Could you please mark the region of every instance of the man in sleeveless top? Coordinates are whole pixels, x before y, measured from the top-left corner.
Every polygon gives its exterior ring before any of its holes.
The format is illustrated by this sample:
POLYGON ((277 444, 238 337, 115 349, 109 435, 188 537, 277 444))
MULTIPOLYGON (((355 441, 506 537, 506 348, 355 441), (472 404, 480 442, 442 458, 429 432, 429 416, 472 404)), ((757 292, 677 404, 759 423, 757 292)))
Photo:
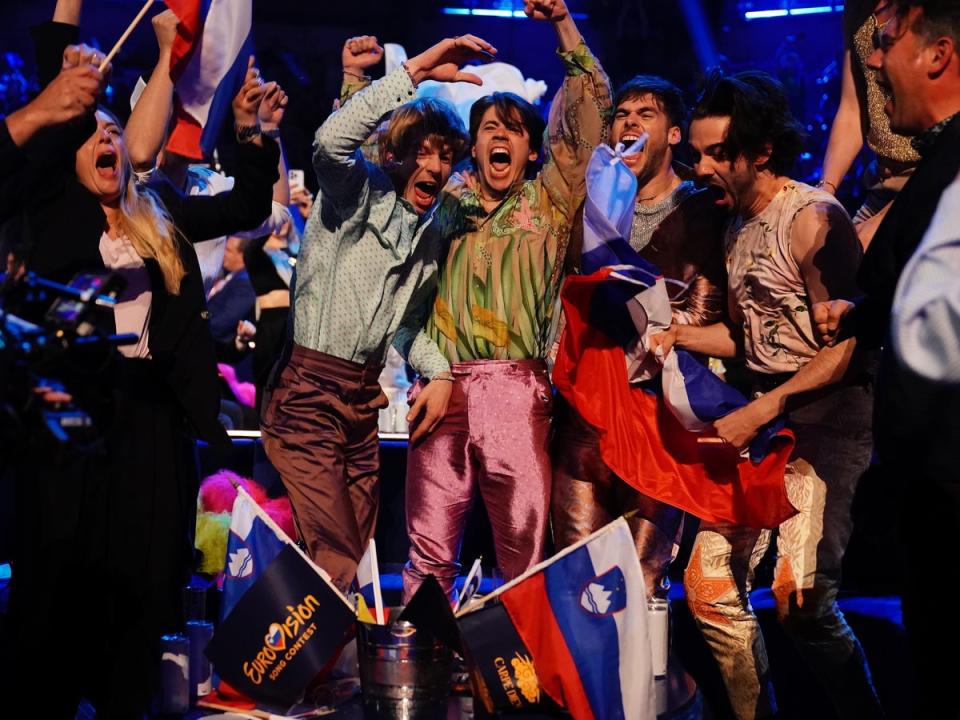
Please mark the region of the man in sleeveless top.
MULTIPOLYGON (((726 78, 712 76, 694 112, 690 135, 696 172, 731 215, 724 239, 728 301, 725 321, 708 326, 676 325, 652 341, 667 351, 672 345, 718 357, 744 356, 752 384, 752 403, 714 423, 719 438, 742 450, 765 424, 782 415, 797 439, 785 477, 787 494, 799 513, 778 527, 778 557, 772 589, 780 622, 828 692, 841 718, 882 717, 862 648, 836 605, 843 553, 851 531, 850 505, 857 481, 869 462, 871 402, 869 379, 850 365, 851 342, 822 349, 814 334, 810 310, 812 302, 852 294, 861 249, 847 213, 830 194, 786 177, 802 147, 802 138, 779 83, 762 73, 742 73, 726 78)), ((719 665, 737 718, 767 717, 777 713, 764 641, 748 598, 755 569, 770 544, 771 530, 705 523, 700 527, 685 576, 688 604, 719 665)))

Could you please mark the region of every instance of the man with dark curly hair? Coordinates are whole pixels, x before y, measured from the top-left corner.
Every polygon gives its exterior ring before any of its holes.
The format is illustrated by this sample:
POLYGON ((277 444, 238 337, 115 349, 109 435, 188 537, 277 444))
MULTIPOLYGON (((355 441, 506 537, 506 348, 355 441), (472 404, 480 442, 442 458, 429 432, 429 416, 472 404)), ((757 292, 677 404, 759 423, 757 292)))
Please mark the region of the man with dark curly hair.
MULTIPOLYGON (((787 177, 804 141, 778 82, 763 73, 741 73, 731 77, 712 76, 693 113, 690 135, 695 171, 731 215, 724 238, 727 278, 727 317, 721 322, 703 327, 676 324, 652 341, 666 352, 672 345, 716 357, 744 356, 751 377, 753 402, 714 423, 719 438, 741 450, 765 424, 783 415, 797 442, 784 476, 787 494, 798 513, 778 527, 778 558, 772 589, 780 622, 829 693, 840 718, 882 717, 863 651, 836 604, 842 558, 852 527, 850 507, 855 487, 870 458, 871 381, 865 371, 851 364, 852 343, 822 348, 815 335, 810 309, 813 302, 852 295, 861 248, 848 215, 832 195, 787 177)), ((767 717, 777 713, 763 638, 748 598, 754 571, 769 546, 772 531, 738 526, 702 523, 685 576, 688 604, 720 667, 737 718, 767 717)))

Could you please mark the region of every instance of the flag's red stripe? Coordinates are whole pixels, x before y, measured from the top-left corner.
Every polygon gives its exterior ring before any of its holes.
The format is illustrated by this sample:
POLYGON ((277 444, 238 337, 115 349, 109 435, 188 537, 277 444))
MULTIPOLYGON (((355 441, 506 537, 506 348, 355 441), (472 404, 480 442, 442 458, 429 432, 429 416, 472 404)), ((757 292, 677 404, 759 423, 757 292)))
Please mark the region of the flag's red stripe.
POLYGON ((552 611, 546 592, 544 575, 541 571, 503 594, 502 601, 518 633, 531 653, 540 685, 552 699, 570 712, 576 720, 594 720, 594 715, 575 664, 552 611))
POLYGON ((171 53, 171 77, 175 82, 180 78, 199 39, 202 29, 201 6, 200 0, 165 0, 166 6, 174 12, 180 21, 177 34, 171 53))

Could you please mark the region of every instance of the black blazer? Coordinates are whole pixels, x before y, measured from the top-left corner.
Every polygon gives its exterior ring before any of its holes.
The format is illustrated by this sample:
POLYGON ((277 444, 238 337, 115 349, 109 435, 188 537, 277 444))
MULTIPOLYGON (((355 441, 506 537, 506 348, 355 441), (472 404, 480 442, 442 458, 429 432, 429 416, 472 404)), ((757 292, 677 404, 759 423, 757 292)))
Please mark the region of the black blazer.
MULTIPOLYGON (((218 420, 220 394, 214 351, 198 262, 190 243, 252 229, 260 225, 271 212, 272 188, 278 177, 279 150, 275 142, 264 137, 262 147, 246 143, 238 147, 234 190, 211 197, 184 196, 164 180, 152 186, 167 208, 178 231, 187 240, 177 246, 187 272, 178 295, 167 293, 158 263, 146 258, 153 298, 149 330, 151 355, 172 393, 176 397, 193 432, 210 442, 226 442, 226 435, 218 420)), ((41 276, 64 282, 79 271, 102 271, 104 267, 98 245, 107 222, 98 200, 77 181, 73 170, 75 151, 90 136, 73 127, 60 128, 43 148, 62 147, 64 151, 28 153, 28 162, 5 187, 4 197, 0 201, 0 215, 15 209, 22 219, 28 269, 41 276)), ((37 40, 47 57, 59 57, 70 38, 69 33, 59 31, 53 39, 37 40)), ((91 128, 88 119, 83 125, 84 130, 91 128)))
POLYGON ((897 282, 907 262, 917 248, 931 221, 943 191, 956 177, 960 168, 960 116, 957 116, 942 130, 933 147, 926 152, 912 175, 897 196, 864 255, 858 275, 858 285, 866 296, 857 303, 856 320, 858 341, 875 349, 886 340, 897 282))
MULTIPOLYGON (((956 475, 956 443, 960 435, 960 388, 929 382, 915 375, 898 363, 889 345, 889 330, 893 300, 897 284, 905 265, 918 246, 929 226, 943 192, 960 172, 960 116, 956 116, 941 132, 895 200, 864 256, 858 276, 860 287, 867 296, 856 304, 856 328, 858 341, 871 348, 885 343, 877 383, 874 430, 876 454, 882 463, 910 461, 913 481, 956 475)), ((954 487, 952 492, 960 494, 960 487, 954 487)))

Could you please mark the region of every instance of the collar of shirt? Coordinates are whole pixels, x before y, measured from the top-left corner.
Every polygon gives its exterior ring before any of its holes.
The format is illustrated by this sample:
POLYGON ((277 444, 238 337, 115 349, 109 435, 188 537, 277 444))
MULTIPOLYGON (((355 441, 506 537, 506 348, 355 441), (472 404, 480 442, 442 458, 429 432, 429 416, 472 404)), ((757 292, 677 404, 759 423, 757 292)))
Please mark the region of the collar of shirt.
POLYGON ((926 155, 933 147, 943 130, 955 119, 960 115, 960 113, 955 113, 915 136, 911 141, 912 147, 922 156, 926 155))

